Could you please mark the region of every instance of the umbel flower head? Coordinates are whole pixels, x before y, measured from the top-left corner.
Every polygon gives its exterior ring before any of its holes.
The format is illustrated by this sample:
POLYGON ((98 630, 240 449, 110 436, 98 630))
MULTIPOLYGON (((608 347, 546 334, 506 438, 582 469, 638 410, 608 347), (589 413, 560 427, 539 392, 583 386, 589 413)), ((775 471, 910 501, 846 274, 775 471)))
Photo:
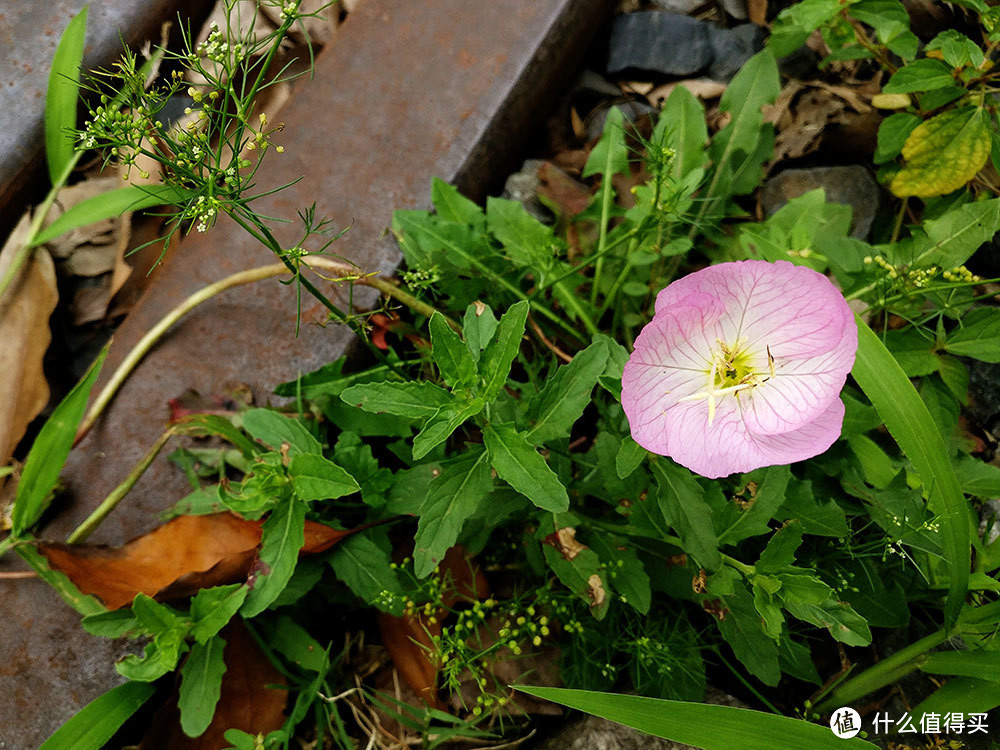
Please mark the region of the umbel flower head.
POLYGON ((796 462, 822 453, 839 437, 845 408, 838 396, 852 367, 857 347, 857 330, 853 315, 842 295, 823 274, 786 262, 747 261, 719 264, 691 274, 668 285, 657 297, 654 317, 640 333, 622 377, 622 402, 634 440, 648 450, 668 457, 702 476, 715 478, 764 466, 796 462))

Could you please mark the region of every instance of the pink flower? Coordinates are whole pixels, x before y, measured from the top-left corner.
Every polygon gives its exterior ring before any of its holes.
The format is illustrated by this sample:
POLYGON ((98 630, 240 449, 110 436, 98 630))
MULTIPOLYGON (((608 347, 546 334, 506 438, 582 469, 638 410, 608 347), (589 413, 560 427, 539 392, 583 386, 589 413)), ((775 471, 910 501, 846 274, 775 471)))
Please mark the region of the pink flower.
POLYGON ((648 450, 669 457, 698 474, 711 478, 806 459, 824 452, 839 437, 845 409, 839 395, 854 361, 857 345, 857 326, 844 297, 823 274, 786 262, 746 261, 721 264, 695 272, 667 286, 657 297, 654 317, 636 339, 634 350, 622 374, 622 404, 635 440, 648 450))

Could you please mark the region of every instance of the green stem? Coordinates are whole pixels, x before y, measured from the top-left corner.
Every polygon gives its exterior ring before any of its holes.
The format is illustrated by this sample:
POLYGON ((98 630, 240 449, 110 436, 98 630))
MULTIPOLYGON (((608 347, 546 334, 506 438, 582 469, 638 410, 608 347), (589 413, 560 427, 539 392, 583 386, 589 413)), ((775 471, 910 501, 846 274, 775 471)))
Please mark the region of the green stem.
POLYGON ((904 197, 901 203, 899 212, 898 212, 890 240, 890 244, 895 244, 897 241, 902 228, 903 221, 908 203, 908 197, 904 197))
POLYGON ((100 504, 67 538, 67 543, 76 544, 86 540, 115 508, 118 504, 131 490, 145 472, 168 441, 175 433, 175 428, 171 427, 166 430, 154 443, 152 447, 133 469, 122 483, 117 486, 100 504))
POLYGON ((0 541, 0 557, 1 557, 13 548, 15 547, 19 540, 15 539, 13 535, 7 537, 0 541))
MULTIPOLYGON (((610 210, 613 191, 611 181, 610 165, 605 169, 602 181, 602 203, 597 254, 597 258, 594 268, 593 284, 591 290, 591 306, 596 307, 604 259, 604 253, 607 237, 610 210)), ((611 149, 609 147, 609 162, 611 149)))
POLYGON ((720 648, 714 648, 714 653, 722 662, 743 685, 747 689, 766 707, 774 714, 783 716, 785 714, 775 706, 746 679, 722 654, 720 648))

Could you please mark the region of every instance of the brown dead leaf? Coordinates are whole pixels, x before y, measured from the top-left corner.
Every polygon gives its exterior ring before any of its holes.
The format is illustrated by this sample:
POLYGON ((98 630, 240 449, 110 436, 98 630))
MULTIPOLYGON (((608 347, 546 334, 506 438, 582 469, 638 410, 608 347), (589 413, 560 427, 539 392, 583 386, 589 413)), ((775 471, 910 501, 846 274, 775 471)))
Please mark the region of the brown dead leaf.
POLYGON ((704 100, 719 98, 725 90, 727 84, 706 78, 701 78, 673 82, 657 86, 646 93, 646 97, 650 104, 659 109, 677 86, 683 86, 697 98, 704 100))
POLYGON ((539 183, 538 195, 547 206, 554 209, 561 215, 567 217, 573 217, 586 209, 592 198, 592 193, 587 186, 573 178, 564 171, 550 162, 544 162, 538 171, 539 183))
POLYGON ((753 23, 759 26, 767 26, 767 13, 768 5, 767 0, 747 0, 747 7, 748 19, 753 23))
POLYGON ((603 603, 606 597, 606 593, 600 576, 596 574, 592 574, 588 579, 589 597, 591 600, 593 608, 600 607, 603 603))
MULTIPOLYGON (((53 262, 46 250, 37 247, 0 299, 0 429, 0 466, 7 463, 30 422, 41 412, 49 399, 49 389, 43 373, 43 359, 51 339, 48 320, 59 300, 53 262)), ((19 222, 0 253, 0 278, 2 278, 27 239, 30 218, 27 213, 19 222)))
MULTIPOLYGON (((110 610, 130 605, 136 594, 143 593, 161 600, 171 600, 191 595, 202 588, 230 583, 246 578, 254 562, 261 536, 261 522, 244 520, 230 512, 196 516, 180 516, 120 547, 82 544, 75 545, 41 542, 38 547, 53 569, 65 573, 83 593, 97 595, 110 610)), ((305 541, 300 554, 316 554, 326 550, 355 530, 338 530, 306 520, 305 541)))
POLYGON ((572 527, 564 527, 557 530, 554 534, 547 537, 545 541, 557 549, 567 561, 571 561, 581 552, 588 548, 576 540, 576 530, 572 527))
POLYGON ((377 620, 383 642, 396 668, 408 686, 426 703, 437 708, 444 708, 437 691, 437 666, 430 658, 432 638, 441 634, 442 622, 447 615, 447 610, 460 600, 473 601, 481 600, 489 596, 489 585, 480 568, 467 556, 463 547, 459 545, 448 551, 439 566, 439 576, 444 583, 442 598, 444 608, 429 616, 421 614, 411 616, 405 615, 399 617, 379 612, 377 620))
POLYGON ((204 733, 196 738, 187 737, 181 729, 177 704, 180 679, 178 678, 174 691, 157 713, 147 734, 140 746, 140 750, 217 750, 231 745, 222 736, 229 729, 238 729, 252 735, 265 734, 280 728, 284 723, 288 691, 281 688, 288 683, 261 650, 240 620, 236 618, 221 632, 226 644, 223 657, 226 667, 222 680, 220 696, 212 722, 204 733))

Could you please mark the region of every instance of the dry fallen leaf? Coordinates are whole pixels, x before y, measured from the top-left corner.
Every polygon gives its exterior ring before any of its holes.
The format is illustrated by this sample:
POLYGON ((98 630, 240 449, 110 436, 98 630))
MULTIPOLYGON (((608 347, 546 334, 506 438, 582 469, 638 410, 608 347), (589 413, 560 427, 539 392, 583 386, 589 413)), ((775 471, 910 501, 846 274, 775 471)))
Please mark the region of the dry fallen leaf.
POLYGON ((753 23, 759 26, 766 26, 767 22, 767 13, 768 5, 767 0, 747 0, 747 12, 749 20, 753 23))
POLYGON ((538 194, 543 203, 554 209, 558 209, 558 213, 563 216, 572 217, 586 209, 592 198, 592 194, 589 188, 569 175, 564 171, 550 162, 544 162, 538 170, 539 185, 538 194))
POLYGON ((651 105, 659 109, 676 87, 682 86, 697 98, 704 100, 719 98, 726 89, 726 84, 706 78, 699 79, 690 79, 663 84, 652 89, 645 94, 647 99, 651 105))
POLYGON ((446 583, 441 596, 445 609, 437 611, 430 617, 421 615, 399 617, 379 612, 377 619, 383 643, 388 651, 399 674, 413 691, 429 705, 438 708, 444 707, 437 694, 437 665, 430 660, 429 655, 433 637, 441 634, 443 620, 447 614, 446 610, 460 600, 475 601, 489 597, 489 585, 480 568, 466 556, 464 548, 460 545, 450 549, 440 564, 438 576, 446 583))
MULTIPOLYGON (((49 397, 49 389, 43 373, 43 359, 51 339, 49 318, 59 301, 53 262, 47 251, 39 247, 21 268, 16 277, 0 299, 0 408, 0 466, 7 463, 29 424, 45 406, 49 397)), ((26 213, 17 225, 0 253, 0 279, 4 275, 27 238, 30 218, 26 213)))
POLYGON ((187 737, 181 729, 177 705, 179 682, 166 702, 157 713, 145 738, 140 746, 140 750, 217 750, 231 745, 222 736, 229 729, 238 729, 252 735, 265 734, 280 728, 284 723, 288 691, 281 688, 288 683, 261 650, 240 620, 236 618, 221 632, 226 644, 223 657, 226 667, 222 680, 220 696, 212 722, 204 733, 196 738, 187 737))
MULTIPOLYGON (((191 595, 202 588, 230 583, 246 578, 256 557, 261 535, 261 522, 244 520, 229 512, 196 516, 180 516, 120 547, 80 544, 76 545, 42 542, 37 546, 53 569, 65 573, 83 593, 96 595, 111 610, 129 605, 138 592, 164 600, 171 600, 191 595)), ((305 541, 300 554, 316 554, 327 550, 355 530, 338 530, 306 520, 305 541)))

